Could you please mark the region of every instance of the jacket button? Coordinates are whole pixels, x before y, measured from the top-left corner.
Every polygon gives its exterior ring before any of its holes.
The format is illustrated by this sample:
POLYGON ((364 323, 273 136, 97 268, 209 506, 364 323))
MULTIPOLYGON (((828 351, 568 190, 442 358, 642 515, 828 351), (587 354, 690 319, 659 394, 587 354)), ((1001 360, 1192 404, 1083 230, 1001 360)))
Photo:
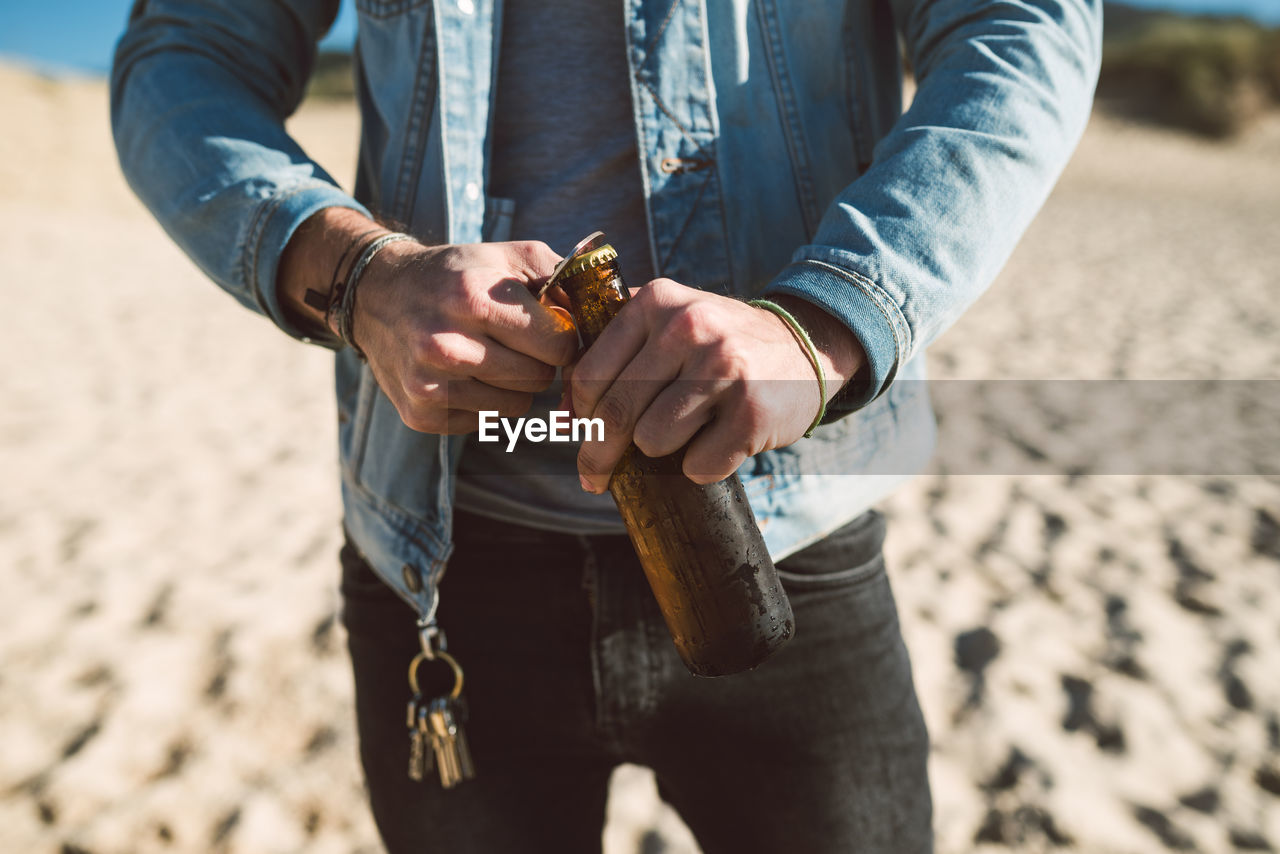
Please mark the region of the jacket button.
POLYGON ((413 567, 406 563, 402 568, 402 574, 403 580, 407 588, 413 593, 417 593, 421 591, 422 587, 422 581, 420 573, 413 567))

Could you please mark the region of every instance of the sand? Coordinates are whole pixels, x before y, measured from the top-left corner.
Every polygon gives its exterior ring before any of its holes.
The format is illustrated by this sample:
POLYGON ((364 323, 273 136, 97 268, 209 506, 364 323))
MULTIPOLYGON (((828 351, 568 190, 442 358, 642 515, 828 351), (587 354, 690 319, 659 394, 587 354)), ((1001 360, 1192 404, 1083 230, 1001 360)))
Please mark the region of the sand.
MULTIPOLYGON (((0 281, 9 363, 0 380, 0 591, 0 852, 371 852, 379 849, 359 778, 343 630, 337 622, 338 493, 329 354, 293 343, 210 285, 171 244, 123 184, 110 146, 105 84, 90 80, 52 81, 0 66, 0 281)), ((888 500, 890 568, 934 745, 932 766, 939 851, 1221 852, 1280 849, 1280 482, 1275 476, 997 474, 966 477, 931 472, 888 500)), ((1280 120, 1270 116, 1238 141, 1219 145, 1098 115, 1061 184, 996 285, 930 352, 933 375, 953 379, 1279 379, 1280 120)), ((611 853, 697 850, 642 768, 625 767, 615 777, 605 849, 611 853)), ((291 125, 308 150, 344 181, 351 176, 357 123, 349 104, 311 102, 291 125)))

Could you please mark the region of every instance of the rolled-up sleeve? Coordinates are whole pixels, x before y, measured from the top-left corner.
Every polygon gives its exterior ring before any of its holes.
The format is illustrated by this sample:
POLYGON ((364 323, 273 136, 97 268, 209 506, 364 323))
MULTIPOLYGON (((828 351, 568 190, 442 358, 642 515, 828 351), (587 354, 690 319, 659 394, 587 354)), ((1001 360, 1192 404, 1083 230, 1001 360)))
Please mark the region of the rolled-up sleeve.
POLYGON ((843 321, 860 340, 868 358, 862 378, 843 393, 832 410, 838 416, 863 406, 887 389, 899 367, 946 329, 989 286, 1049 193, 1081 135, 1087 121, 1100 63, 1101 0, 893 0, 894 12, 919 84, 911 107, 877 146, 869 170, 839 195, 825 213, 812 243, 801 248, 765 292, 792 294, 811 301, 843 321))
POLYGON ((120 163, 128 182, 170 236, 208 276, 247 307, 265 315, 292 336, 304 337, 284 313, 276 292, 276 273, 283 249, 299 225, 322 208, 340 206, 368 213, 286 134, 283 120, 298 107, 314 61, 317 43, 335 18, 338 0, 138 0, 116 50, 111 77, 111 122, 120 163))

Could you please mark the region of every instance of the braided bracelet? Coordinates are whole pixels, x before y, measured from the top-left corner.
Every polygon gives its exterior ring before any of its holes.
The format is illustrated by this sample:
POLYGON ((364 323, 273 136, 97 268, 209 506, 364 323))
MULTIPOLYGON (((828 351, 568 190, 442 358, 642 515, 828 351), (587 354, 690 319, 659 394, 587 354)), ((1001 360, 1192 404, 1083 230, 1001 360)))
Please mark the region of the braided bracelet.
POLYGON ((365 361, 365 355, 354 339, 354 310, 356 291, 364 273, 370 263, 381 250, 392 243, 415 240, 411 235, 393 232, 376 238, 363 247, 347 276, 340 292, 334 294, 330 307, 339 336, 344 343, 351 347, 360 358, 365 361))
POLYGON ((378 232, 382 228, 374 228, 360 234, 354 239, 350 241, 340 257, 329 280, 329 287, 327 291, 321 291, 310 287, 305 290, 303 303, 323 314, 322 326, 323 332, 308 337, 333 342, 334 336, 329 327, 334 307, 339 299, 343 280, 340 277, 340 273, 351 255, 367 237, 378 232))
POLYGON ((304 302, 309 306, 315 309, 326 313, 326 324, 328 319, 328 314, 333 301, 333 295, 342 282, 339 275, 346 262, 356 248, 367 237, 381 230, 380 228, 374 228, 360 234, 354 240, 350 241, 340 257, 329 280, 330 282, 329 290, 326 292, 311 288, 307 288, 304 295, 304 302))
POLYGON ((818 381, 820 396, 820 405, 817 415, 804 435, 804 438, 809 438, 825 416, 827 395, 825 377, 816 348, 807 332, 790 312, 775 302, 765 299, 757 299, 748 301, 748 305, 766 310, 778 316, 784 321, 801 344, 815 371, 818 381))

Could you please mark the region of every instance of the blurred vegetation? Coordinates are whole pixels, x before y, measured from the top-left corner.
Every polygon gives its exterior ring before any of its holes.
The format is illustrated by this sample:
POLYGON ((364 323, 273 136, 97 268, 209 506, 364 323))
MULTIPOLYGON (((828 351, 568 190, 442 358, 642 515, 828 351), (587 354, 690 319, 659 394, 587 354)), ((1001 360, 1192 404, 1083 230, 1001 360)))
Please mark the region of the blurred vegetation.
POLYGON ((323 51, 318 54, 313 72, 308 84, 306 97, 324 99, 351 99, 355 96, 352 56, 348 53, 323 51))
POLYGON ((1243 19, 1186 17, 1167 13, 1146 11, 1111 3, 1106 6, 1106 30, 1098 103, 1113 111, 1215 137, 1227 137, 1239 131, 1261 112, 1280 104, 1280 32, 1243 19))
MULTIPOLYGON (((1137 8, 1107 1, 1103 62, 1098 94, 1100 106, 1113 112, 1214 137, 1227 137, 1241 130, 1257 115, 1280 104, 1280 29, 1269 29, 1244 19, 1194 17, 1137 8)), ((329 52, 319 54, 307 96, 328 99, 346 99, 355 96, 350 54, 329 52)))

